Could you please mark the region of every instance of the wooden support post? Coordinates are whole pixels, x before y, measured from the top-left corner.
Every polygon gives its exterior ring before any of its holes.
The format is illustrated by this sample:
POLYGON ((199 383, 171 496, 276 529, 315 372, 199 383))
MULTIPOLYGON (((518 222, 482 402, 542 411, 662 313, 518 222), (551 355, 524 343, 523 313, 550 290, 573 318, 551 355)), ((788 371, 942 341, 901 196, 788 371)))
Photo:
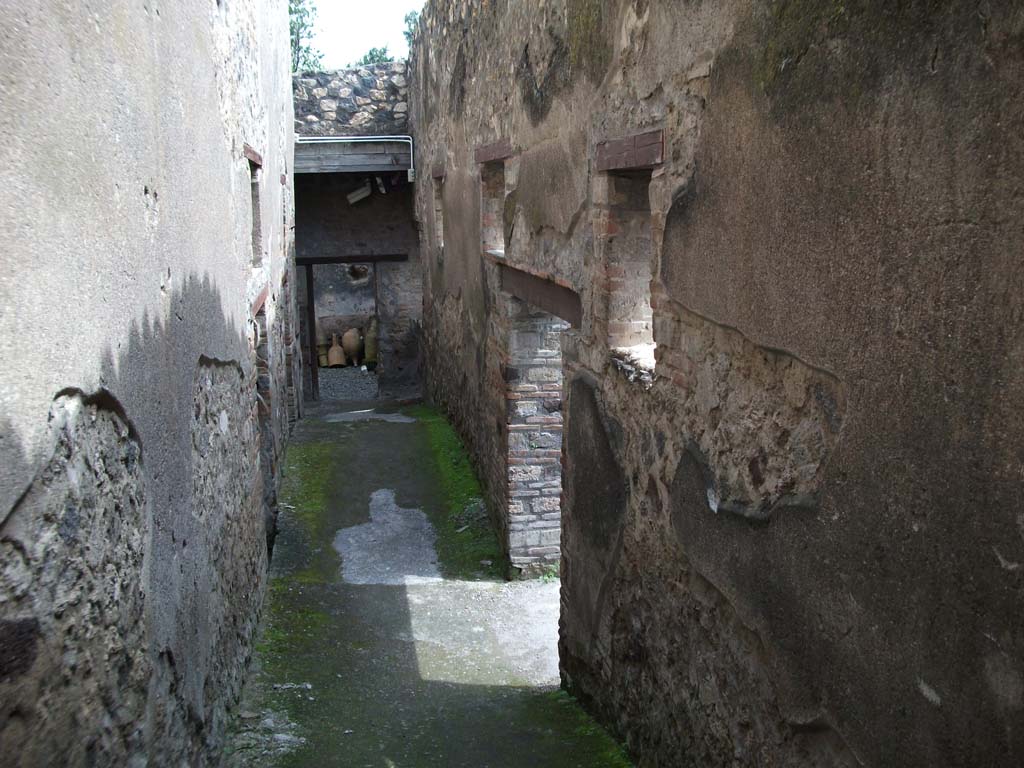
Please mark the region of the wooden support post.
POLYGON ((316 324, 315 299, 313 269, 313 264, 305 264, 306 284, 307 312, 307 326, 309 338, 312 393, 312 400, 319 400, 318 359, 316 324))

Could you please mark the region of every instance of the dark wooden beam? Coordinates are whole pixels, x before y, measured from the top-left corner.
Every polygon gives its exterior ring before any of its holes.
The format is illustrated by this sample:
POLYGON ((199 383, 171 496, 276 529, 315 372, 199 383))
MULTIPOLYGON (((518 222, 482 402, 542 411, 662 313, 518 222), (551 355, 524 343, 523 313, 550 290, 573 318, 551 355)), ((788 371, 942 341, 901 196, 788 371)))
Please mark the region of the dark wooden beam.
POLYGON ((348 254, 350 255, 304 257, 298 256, 295 262, 299 265, 330 264, 364 264, 382 262, 403 262, 408 260, 408 254, 348 254))
POLYGON ((664 139, 662 129, 632 135, 627 137, 599 142, 595 148, 595 166, 598 171, 614 171, 649 170, 663 163, 664 157, 664 139))
POLYGON ((294 173, 337 173, 341 172, 362 173, 380 173, 409 170, 412 163, 412 157, 407 142, 376 142, 348 143, 337 142, 301 143, 295 144, 294 173))
POLYGON ((502 290, 542 310, 569 322, 573 328, 580 328, 582 321, 582 304, 579 295, 571 289, 505 264, 498 264, 502 290))
POLYGON ((253 302, 251 306, 251 315, 254 317, 263 309, 269 294, 269 285, 265 285, 259 294, 253 302))
POLYGON ((307 329, 310 352, 310 366, 312 390, 312 400, 319 400, 318 356, 317 352, 316 323, 313 265, 308 263, 305 267, 307 307, 307 329))
POLYGON ((506 138, 487 145, 483 145, 477 148, 474 153, 476 163, 484 163, 507 159, 513 155, 514 151, 510 141, 506 138))
POLYGON ((243 156, 250 161, 249 162, 258 167, 262 167, 263 161, 261 154, 248 144, 244 142, 243 147, 243 156))

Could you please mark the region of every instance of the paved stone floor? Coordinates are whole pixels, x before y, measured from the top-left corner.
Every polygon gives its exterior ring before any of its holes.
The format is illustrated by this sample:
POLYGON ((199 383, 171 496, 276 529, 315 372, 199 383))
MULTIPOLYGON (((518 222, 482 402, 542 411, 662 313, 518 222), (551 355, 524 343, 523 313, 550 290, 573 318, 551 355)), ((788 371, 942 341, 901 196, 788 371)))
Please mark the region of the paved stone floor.
POLYGON ((286 459, 286 476, 263 625, 252 670, 236 715, 227 755, 228 766, 371 766, 378 768, 421 766, 512 766, 628 766, 615 744, 558 686, 557 633, 558 579, 510 583, 500 579, 496 543, 479 504, 466 495, 476 486, 454 434, 435 412, 421 406, 400 410, 378 404, 321 404, 299 425, 286 459))

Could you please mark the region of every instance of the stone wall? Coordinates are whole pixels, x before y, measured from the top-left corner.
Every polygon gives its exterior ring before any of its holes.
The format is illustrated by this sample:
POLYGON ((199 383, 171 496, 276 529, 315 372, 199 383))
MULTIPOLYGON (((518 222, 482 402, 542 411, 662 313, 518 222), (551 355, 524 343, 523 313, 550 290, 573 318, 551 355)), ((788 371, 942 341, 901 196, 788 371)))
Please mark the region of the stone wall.
POLYGON ((532 5, 434 0, 425 7, 410 64, 411 116, 419 168, 433 170, 416 188, 416 212, 424 231, 424 340, 429 394, 449 412, 476 459, 500 530, 508 504, 507 372, 512 331, 499 263, 572 288, 583 302, 581 328, 564 333, 561 663, 564 680, 646 765, 1018 765, 1024 757, 1024 623, 1019 610, 1024 543, 1018 518, 1024 384, 1023 230, 1024 108, 1017 96, 1024 69, 1023 20, 1013 7, 959 4, 695 3, 567 0, 532 5))
POLYGON ((237 695, 263 596, 268 537, 285 438, 302 396, 295 372, 291 164, 293 135, 286 4, 283 0, 248 0, 230 3, 142 4, 116 1, 94 5, 43 2, 6 10, 5 28, 19 34, 0 43, 4 72, 0 116, 5 142, 0 199, 0 236, 16 246, 5 258, 0 324, 0 447, 0 748, 10 766, 216 765, 230 708, 237 695), (73 129, 38 106, 41 77, 50 103, 75 116, 73 129))
MULTIPOLYGON (((323 339, 329 342, 333 334, 337 334, 340 343, 342 333, 352 327, 366 328, 371 316, 376 315, 376 277, 374 264, 351 265, 345 264, 318 264, 313 266, 315 307, 318 329, 318 340, 323 339)), ((299 280, 304 286, 305 270, 299 280)))
POLYGON ((408 90, 406 61, 325 72, 306 72, 293 75, 293 84, 295 103, 295 132, 304 136, 331 136, 408 135, 408 90))

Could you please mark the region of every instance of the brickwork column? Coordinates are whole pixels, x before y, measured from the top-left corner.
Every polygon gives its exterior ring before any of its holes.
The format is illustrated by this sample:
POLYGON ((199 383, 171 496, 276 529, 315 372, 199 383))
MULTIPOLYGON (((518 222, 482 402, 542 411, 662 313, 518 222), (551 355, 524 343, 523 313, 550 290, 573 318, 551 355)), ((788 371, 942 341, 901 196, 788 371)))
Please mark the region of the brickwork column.
POLYGON ((514 313, 511 324, 508 365, 506 371, 508 433, 509 531, 509 553, 513 567, 532 572, 558 562, 560 555, 560 524, 562 417, 562 374, 561 335, 569 326, 563 321, 513 299, 514 313))

